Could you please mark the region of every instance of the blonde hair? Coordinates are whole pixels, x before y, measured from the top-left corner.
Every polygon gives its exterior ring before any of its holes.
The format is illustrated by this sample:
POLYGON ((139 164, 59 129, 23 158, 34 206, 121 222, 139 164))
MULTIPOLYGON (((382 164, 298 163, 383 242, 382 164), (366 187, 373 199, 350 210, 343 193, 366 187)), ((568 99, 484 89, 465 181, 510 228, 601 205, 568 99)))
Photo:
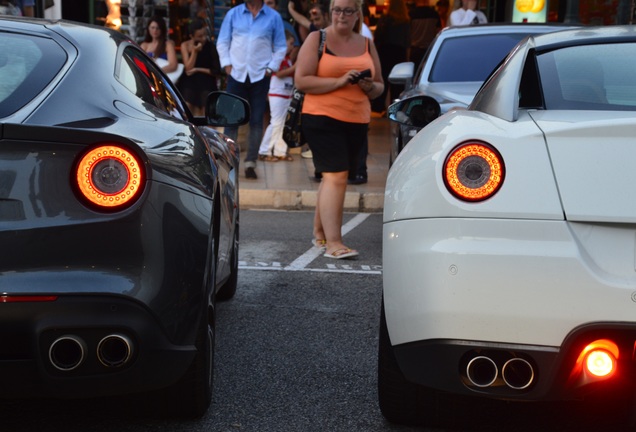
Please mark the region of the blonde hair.
MULTIPOLYGON (((358 13, 358 19, 355 24, 353 30, 357 33, 361 33, 363 17, 363 0, 354 0, 355 8, 357 9, 358 13)), ((330 2, 330 6, 329 13, 332 14, 331 10, 332 11, 335 0, 331 0, 330 2)))

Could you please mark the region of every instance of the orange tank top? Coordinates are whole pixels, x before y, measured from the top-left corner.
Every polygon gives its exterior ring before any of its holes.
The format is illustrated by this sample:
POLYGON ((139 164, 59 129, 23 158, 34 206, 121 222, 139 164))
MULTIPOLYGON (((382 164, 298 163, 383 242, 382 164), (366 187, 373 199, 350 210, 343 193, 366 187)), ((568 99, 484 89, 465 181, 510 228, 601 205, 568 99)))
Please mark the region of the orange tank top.
MULTIPOLYGON (((347 85, 332 92, 323 94, 305 94, 302 111, 306 114, 327 116, 345 122, 366 124, 370 122, 371 110, 370 102, 366 94, 356 85, 347 85)), ((366 52, 360 56, 350 57, 339 57, 326 52, 326 44, 317 69, 317 77, 340 77, 352 69, 360 71, 368 69, 375 73, 372 57, 369 52, 369 40, 366 39, 366 52)))

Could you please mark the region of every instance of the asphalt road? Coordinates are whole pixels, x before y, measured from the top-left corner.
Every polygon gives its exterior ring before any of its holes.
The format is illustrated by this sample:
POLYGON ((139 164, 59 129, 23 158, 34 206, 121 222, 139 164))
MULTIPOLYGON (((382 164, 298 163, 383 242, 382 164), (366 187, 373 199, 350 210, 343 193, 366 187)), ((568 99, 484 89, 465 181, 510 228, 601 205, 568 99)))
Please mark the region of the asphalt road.
POLYGON ((241 237, 239 287, 235 298, 218 306, 214 401, 206 416, 196 421, 185 421, 164 416, 158 409, 159 401, 148 395, 118 398, 67 401, 29 400, 0 401, 0 432, 89 432, 159 431, 284 432, 340 431, 344 432, 409 431, 557 431, 618 430, 604 406, 582 406, 488 403, 449 412, 453 429, 427 429, 395 426, 386 422, 379 411, 376 392, 376 366, 378 323, 381 295, 381 214, 346 214, 344 229, 346 244, 361 251, 358 261, 338 261, 325 258, 311 246, 311 212, 243 211, 241 215, 241 237))

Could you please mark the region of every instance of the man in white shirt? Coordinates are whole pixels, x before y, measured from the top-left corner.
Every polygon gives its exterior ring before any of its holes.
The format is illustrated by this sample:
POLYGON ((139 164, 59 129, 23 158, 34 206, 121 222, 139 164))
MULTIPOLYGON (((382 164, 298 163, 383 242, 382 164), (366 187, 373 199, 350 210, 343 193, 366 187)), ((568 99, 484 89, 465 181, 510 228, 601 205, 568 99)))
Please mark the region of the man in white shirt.
MULTIPOLYGON (((282 18, 278 12, 264 5, 262 0, 246 0, 245 2, 230 9, 223 20, 216 44, 221 66, 227 74, 227 91, 245 99, 250 103, 251 111, 248 140, 248 148, 245 160, 245 177, 251 179, 256 179, 257 175, 255 170, 258 152, 263 133, 263 118, 267 105, 271 74, 277 71, 287 51, 287 45, 282 18)), ((237 140, 238 128, 225 128, 225 133, 231 138, 237 140)))
POLYGON ((477 0, 461 0, 461 7, 451 13, 449 19, 449 25, 451 26, 470 25, 487 23, 488 21, 484 13, 477 9, 477 0))

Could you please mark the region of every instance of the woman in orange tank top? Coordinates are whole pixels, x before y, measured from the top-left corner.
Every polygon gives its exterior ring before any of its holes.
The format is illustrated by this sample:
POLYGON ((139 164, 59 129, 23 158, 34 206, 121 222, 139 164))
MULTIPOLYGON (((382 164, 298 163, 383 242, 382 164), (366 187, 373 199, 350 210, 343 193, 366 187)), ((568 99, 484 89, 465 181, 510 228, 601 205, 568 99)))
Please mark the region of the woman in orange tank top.
POLYGON ((341 232, 344 202, 349 171, 356 169, 358 155, 366 137, 371 111, 370 100, 381 95, 384 88, 378 55, 374 45, 360 33, 362 18, 362 0, 331 0, 331 25, 325 29, 326 38, 322 54, 319 59, 320 31, 315 31, 309 35, 301 47, 298 57, 294 81, 297 88, 306 93, 302 113, 303 132, 311 150, 316 171, 322 173, 322 180, 319 188, 313 227, 314 245, 325 248, 325 257, 339 259, 356 257, 358 252, 344 245, 341 232), (370 69, 370 77, 359 79, 362 71, 370 69))

